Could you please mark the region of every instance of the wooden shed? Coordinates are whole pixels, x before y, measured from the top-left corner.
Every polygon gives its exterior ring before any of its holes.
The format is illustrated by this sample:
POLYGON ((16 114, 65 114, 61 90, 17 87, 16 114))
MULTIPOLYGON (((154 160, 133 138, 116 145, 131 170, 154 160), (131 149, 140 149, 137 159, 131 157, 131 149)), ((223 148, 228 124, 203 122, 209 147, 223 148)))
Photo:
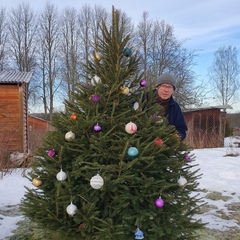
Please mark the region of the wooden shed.
POLYGON ((28 132, 27 123, 28 109, 27 105, 28 85, 32 77, 32 73, 29 72, 3 71, 0 74, 0 153, 4 151, 8 153, 17 152, 26 153, 28 150, 28 132))
POLYGON ((28 118, 28 143, 29 141, 28 147, 31 153, 34 153, 41 145, 43 140, 46 136, 48 131, 50 131, 54 129, 51 125, 50 122, 39 117, 31 115, 29 115, 28 118))
POLYGON ((228 108, 232 108, 229 106, 217 106, 213 107, 200 108, 184 111, 184 115, 188 128, 186 140, 185 140, 188 145, 195 149, 204 148, 215 148, 224 146, 225 127, 226 119, 226 112, 222 110, 228 108))

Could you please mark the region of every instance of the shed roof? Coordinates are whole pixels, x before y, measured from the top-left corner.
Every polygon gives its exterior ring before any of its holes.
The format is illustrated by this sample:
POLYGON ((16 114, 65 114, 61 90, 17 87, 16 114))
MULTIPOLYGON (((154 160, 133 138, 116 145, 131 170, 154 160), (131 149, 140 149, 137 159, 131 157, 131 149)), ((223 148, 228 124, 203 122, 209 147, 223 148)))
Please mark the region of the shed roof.
POLYGON ((0 83, 29 83, 32 77, 32 73, 30 72, 26 72, 10 71, 1 71, 0 74, 0 83))
POLYGON ((194 109, 187 109, 183 111, 185 112, 189 112, 200 111, 205 110, 218 109, 222 110, 223 109, 233 109, 232 106, 228 105, 220 105, 218 106, 213 106, 205 107, 201 107, 194 109))

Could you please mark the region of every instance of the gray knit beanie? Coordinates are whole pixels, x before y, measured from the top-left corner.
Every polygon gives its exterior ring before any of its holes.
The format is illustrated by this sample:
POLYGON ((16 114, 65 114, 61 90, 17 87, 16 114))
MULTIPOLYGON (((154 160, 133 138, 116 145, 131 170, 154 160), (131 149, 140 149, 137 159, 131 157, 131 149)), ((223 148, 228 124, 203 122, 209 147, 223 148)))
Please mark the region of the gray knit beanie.
POLYGON ((164 73, 158 77, 156 81, 156 87, 160 85, 161 84, 171 84, 173 87, 175 91, 176 85, 176 80, 173 75, 172 75, 169 73, 164 73))

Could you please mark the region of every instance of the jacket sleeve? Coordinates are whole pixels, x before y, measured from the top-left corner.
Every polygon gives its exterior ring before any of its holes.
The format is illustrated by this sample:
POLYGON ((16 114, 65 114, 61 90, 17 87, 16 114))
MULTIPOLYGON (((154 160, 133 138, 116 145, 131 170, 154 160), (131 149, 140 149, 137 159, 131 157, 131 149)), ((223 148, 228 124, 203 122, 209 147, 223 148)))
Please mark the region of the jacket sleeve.
POLYGON ((175 104, 170 106, 169 107, 166 111, 166 115, 168 119, 170 125, 174 125, 177 131, 181 138, 181 141, 185 139, 186 137, 186 133, 188 129, 186 123, 181 109, 179 105, 175 102, 175 104))

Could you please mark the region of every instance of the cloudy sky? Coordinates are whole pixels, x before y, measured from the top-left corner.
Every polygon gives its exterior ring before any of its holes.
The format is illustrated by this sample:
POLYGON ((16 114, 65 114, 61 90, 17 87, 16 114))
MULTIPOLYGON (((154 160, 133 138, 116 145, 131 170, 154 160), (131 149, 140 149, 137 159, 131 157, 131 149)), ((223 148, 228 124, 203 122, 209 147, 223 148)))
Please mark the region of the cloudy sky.
MULTIPOLYGON (((180 40, 187 39, 187 40, 184 46, 189 49, 197 51, 199 55, 196 59, 197 66, 194 69, 201 80, 207 80, 207 70, 213 62, 213 54, 219 47, 228 46, 230 45, 238 49, 238 54, 240 57, 240 16, 239 12, 240 8, 240 0, 203 0, 199 1, 189 0, 50 0, 49 2, 57 6, 59 10, 61 10, 66 7, 73 7, 78 9, 87 4, 91 6, 100 5, 109 11, 111 11, 112 6, 125 12, 134 22, 138 23, 140 20, 144 11, 149 12, 149 19, 156 20, 163 20, 174 27, 175 36, 180 40)), ((0 0, 0 7, 5 7, 9 9, 16 6, 23 1, 24 2, 28 2, 33 9, 39 10, 45 6, 46 0, 0 0)))

